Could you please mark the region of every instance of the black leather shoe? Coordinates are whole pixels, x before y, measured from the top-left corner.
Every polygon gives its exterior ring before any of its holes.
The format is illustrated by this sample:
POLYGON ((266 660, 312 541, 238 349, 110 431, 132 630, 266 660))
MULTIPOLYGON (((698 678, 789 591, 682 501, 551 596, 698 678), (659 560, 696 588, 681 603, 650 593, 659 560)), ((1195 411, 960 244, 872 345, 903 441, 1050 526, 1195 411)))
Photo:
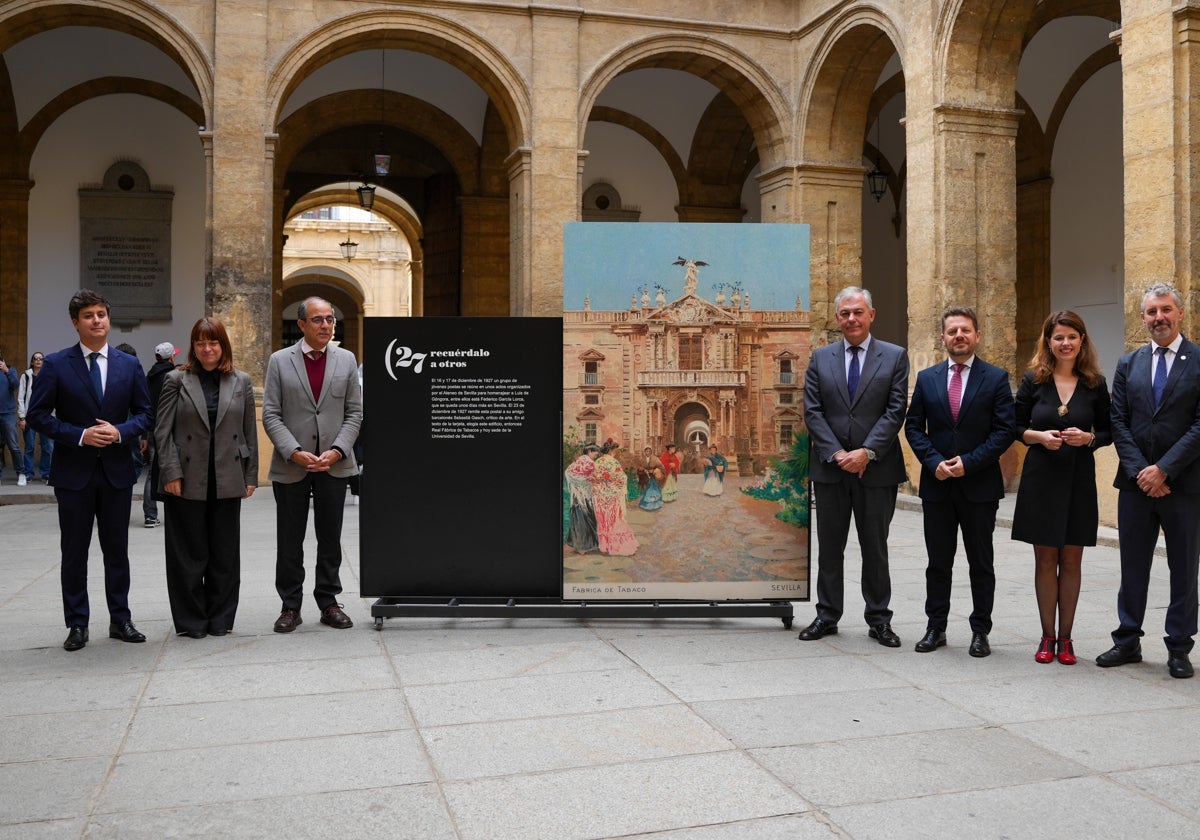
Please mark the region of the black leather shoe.
POLYGON ((818 617, 811 622, 810 625, 799 633, 798 639, 806 641, 818 640, 825 636, 838 634, 838 629, 837 624, 818 617))
POLYGON ((193 639, 203 639, 208 635, 206 631, 200 630, 187 630, 178 634, 193 639))
POLYGON ((889 623, 881 623, 871 628, 869 632, 870 637, 878 640, 879 644, 884 646, 896 648, 901 646, 901 641, 897 634, 894 633, 889 623))
POLYGON ((224 628, 213 628, 209 627, 208 634, 210 635, 219 637, 227 635, 228 630, 224 628))
POLYGON ((87 644, 88 638, 88 628, 78 625, 74 625, 69 628, 69 632, 67 637, 63 644, 64 651, 74 651, 82 649, 87 644))
POLYGON ((1127 646, 1115 645, 1107 651, 1099 655, 1096 659, 1096 664, 1101 667, 1111 667, 1143 661, 1139 642, 1135 642, 1131 645, 1127 646))
POLYGON ((119 639, 124 642, 133 643, 141 643, 146 641, 146 637, 136 629, 131 621, 127 620, 122 622, 111 622, 109 628, 109 637, 113 639, 119 639))
POLYGON ((991 652, 990 645, 986 634, 981 632, 974 632, 969 649, 969 655, 973 657, 980 658, 989 656, 991 652))
POLYGON ((940 647, 944 647, 947 643, 945 631, 929 628, 926 633, 916 644, 914 648, 916 652, 931 652, 940 647))
POLYGON ((1171 677, 1183 679, 1192 677, 1194 673, 1193 667, 1186 652, 1169 652, 1168 659, 1168 669, 1171 677))

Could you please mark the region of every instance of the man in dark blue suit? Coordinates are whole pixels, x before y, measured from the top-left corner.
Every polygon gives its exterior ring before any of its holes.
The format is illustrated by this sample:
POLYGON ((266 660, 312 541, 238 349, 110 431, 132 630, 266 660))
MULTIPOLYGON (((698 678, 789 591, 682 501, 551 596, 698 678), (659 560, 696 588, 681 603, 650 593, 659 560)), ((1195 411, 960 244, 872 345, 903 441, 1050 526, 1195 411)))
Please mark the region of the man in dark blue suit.
POLYGON ((105 587, 110 619, 109 636, 127 642, 145 642, 145 637, 133 625, 128 604, 129 585, 128 532, 133 483, 136 479, 132 451, 154 420, 145 374, 135 358, 107 345, 110 324, 108 300, 92 290, 81 290, 72 297, 68 311, 81 342, 46 357, 42 371, 35 379, 26 421, 31 427, 55 440, 50 477, 58 504, 62 554, 61 581, 65 619, 69 632, 63 648, 71 652, 87 645, 90 610, 87 589, 87 566, 93 519, 97 524, 105 571, 105 587))
POLYGON ((1200 348, 1182 335, 1183 303, 1179 291, 1164 283, 1149 287, 1142 298, 1142 319, 1151 336, 1150 343, 1121 357, 1112 383, 1112 434, 1120 462, 1116 479, 1121 565, 1121 583, 1117 603, 1120 626, 1111 633, 1114 646, 1095 660, 1106 668, 1142 660, 1140 643, 1153 555, 1160 528, 1165 536, 1171 593, 1164 623, 1169 675, 1180 679, 1194 676, 1189 657, 1197 627, 1197 576, 1200 557, 1200 373, 1200 348))
POLYGON ((1007 372, 980 359, 974 353, 981 337, 975 312, 967 307, 950 307, 943 312, 941 339, 950 359, 920 371, 906 417, 905 434, 922 467, 919 487, 928 560, 926 575, 927 632, 914 648, 919 652, 931 652, 946 644, 953 566, 960 528, 968 562, 973 602, 970 624, 973 634, 968 653, 976 658, 988 656, 995 588, 993 537, 998 503, 1005 493, 999 459, 1015 438, 1015 406, 1007 372))

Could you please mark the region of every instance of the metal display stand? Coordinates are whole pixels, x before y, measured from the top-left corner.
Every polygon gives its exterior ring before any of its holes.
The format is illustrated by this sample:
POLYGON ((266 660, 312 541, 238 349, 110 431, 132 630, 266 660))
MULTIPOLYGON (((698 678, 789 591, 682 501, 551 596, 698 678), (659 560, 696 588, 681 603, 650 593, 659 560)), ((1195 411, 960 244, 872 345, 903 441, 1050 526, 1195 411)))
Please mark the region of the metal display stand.
POLYGON ((510 618, 647 618, 656 619, 679 618, 707 618, 779 617, 785 629, 791 629, 793 620, 793 606, 791 601, 633 601, 569 602, 554 598, 486 598, 482 597, 442 598, 412 598, 384 597, 376 600, 371 608, 375 630, 382 631, 384 618, 417 617, 456 618, 467 617, 510 618))

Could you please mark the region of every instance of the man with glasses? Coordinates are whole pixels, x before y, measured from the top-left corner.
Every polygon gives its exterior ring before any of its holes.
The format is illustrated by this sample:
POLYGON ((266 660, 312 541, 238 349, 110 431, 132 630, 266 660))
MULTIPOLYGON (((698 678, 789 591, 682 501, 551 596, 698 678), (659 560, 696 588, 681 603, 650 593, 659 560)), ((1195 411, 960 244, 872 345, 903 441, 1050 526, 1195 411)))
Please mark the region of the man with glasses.
POLYGON ((297 318, 302 340, 270 356, 264 388, 263 426, 274 447, 268 475, 277 505, 277 553, 276 586, 283 608, 273 628, 276 633, 292 632, 302 621, 300 614, 303 599, 304 565, 303 546, 311 497, 317 544, 314 595, 323 623, 340 630, 354 626, 336 599, 340 593, 341 533, 348 478, 357 472, 353 449, 362 422, 362 402, 355 355, 331 344, 336 322, 330 302, 311 296, 297 307, 297 318))

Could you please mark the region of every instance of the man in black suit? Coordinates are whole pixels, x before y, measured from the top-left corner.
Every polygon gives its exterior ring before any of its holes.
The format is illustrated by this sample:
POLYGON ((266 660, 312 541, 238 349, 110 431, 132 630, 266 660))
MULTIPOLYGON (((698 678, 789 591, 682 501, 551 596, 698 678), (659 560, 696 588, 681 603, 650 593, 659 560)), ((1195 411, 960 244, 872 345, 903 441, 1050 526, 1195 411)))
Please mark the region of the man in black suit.
POLYGON ((1096 659, 1101 668, 1142 661, 1140 642, 1153 555, 1160 527, 1165 536, 1170 577, 1170 598, 1165 621, 1168 670, 1173 678, 1191 678, 1194 672, 1189 657, 1197 627, 1197 574, 1200 555, 1200 410, 1200 348, 1182 335, 1183 303, 1179 291, 1166 284, 1154 284, 1143 295, 1141 317, 1151 336, 1150 343, 1123 356, 1116 367, 1112 396, 1112 434, 1120 462, 1114 485, 1119 491, 1118 507, 1121 565, 1121 583, 1117 603, 1120 626, 1112 632, 1114 646, 1096 659))
POLYGON ((81 290, 74 295, 69 304, 70 319, 80 338, 79 343, 46 357, 41 373, 35 379, 26 420, 31 427, 55 440, 50 477, 58 504, 62 552, 61 585, 68 636, 62 647, 69 651, 79 650, 87 644, 90 610, 87 589, 88 554, 95 520, 103 555, 110 637, 127 642, 144 642, 146 637, 133 626, 128 601, 129 580, 128 535, 133 483, 137 480, 132 451, 154 420, 145 376, 137 359, 106 344, 110 325, 108 300, 92 290, 81 290))
POLYGON ((855 522, 862 554, 862 589, 869 635, 884 646, 900 647, 901 641, 891 628, 890 591, 887 539, 895 507, 898 484, 907 478, 898 439, 906 405, 909 367, 905 349, 873 338, 869 333, 875 314, 869 291, 849 286, 835 296, 835 315, 844 340, 813 350, 805 378, 805 418, 812 446, 810 473, 816 498, 818 551, 817 616, 798 638, 807 641, 834 634, 843 611, 843 577, 844 555, 852 516, 855 522))
POLYGON ((941 339, 950 359, 920 371, 907 415, 904 433, 922 466, 919 493, 922 500, 925 543, 927 549, 926 590, 927 632, 915 645, 916 652, 930 652, 945 645, 953 566, 960 528, 968 562, 973 602, 970 624, 973 634, 968 653, 974 657, 988 657, 995 588, 993 537, 998 504, 1005 492, 999 460, 1015 437, 1015 406, 1007 372, 980 359, 974 353, 981 337, 975 312, 967 307, 952 307, 943 311, 941 339))

